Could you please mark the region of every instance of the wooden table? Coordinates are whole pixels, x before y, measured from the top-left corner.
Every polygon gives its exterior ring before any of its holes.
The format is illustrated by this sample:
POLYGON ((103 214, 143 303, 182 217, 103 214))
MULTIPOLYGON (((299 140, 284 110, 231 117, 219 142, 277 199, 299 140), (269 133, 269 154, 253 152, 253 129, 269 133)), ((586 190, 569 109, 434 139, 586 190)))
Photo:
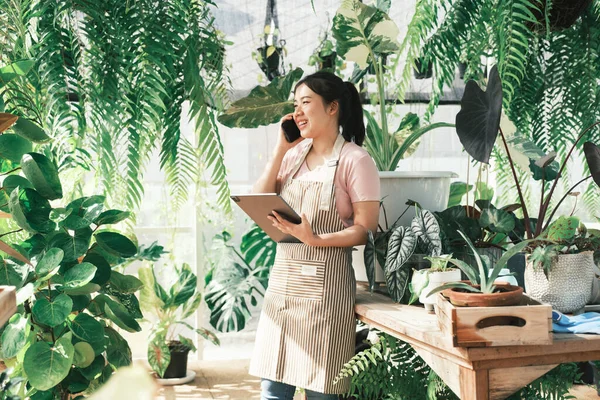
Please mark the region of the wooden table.
POLYGON ((393 303, 389 297, 377 293, 371 294, 363 287, 358 286, 355 311, 358 319, 397 338, 409 343, 428 364, 462 400, 489 400, 504 399, 544 374, 561 363, 600 360, 600 335, 562 334, 553 334, 553 343, 549 345, 529 345, 469 348, 453 347, 448 338, 444 337, 438 326, 436 315, 427 313, 424 308, 393 303))

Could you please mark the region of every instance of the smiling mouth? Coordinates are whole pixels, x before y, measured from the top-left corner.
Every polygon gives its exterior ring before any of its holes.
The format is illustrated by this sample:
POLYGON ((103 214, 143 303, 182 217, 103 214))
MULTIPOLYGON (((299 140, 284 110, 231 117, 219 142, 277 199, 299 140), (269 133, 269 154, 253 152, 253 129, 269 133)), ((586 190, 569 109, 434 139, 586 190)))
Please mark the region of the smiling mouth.
POLYGON ((298 129, 299 127, 300 129, 306 126, 307 125, 307 121, 301 121, 297 122, 298 129))

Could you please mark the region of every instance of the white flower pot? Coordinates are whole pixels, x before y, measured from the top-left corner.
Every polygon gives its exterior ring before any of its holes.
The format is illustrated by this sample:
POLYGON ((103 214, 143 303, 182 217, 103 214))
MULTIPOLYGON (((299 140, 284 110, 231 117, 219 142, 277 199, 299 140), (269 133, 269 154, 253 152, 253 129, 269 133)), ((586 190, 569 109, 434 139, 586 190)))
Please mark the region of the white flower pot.
POLYGON ((419 302, 423 304, 428 311, 433 311, 433 307, 436 302, 436 294, 429 296, 427 296, 432 290, 446 283, 460 281, 461 279, 461 272, 458 268, 445 271, 441 272, 429 272, 428 275, 429 280, 428 285, 424 288, 419 297, 419 302))
MULTIPOLYGON (((406 208, 406 201, 410 199, 418 202, 425 209, 431 211, 440 211, 446 208, 449 196, 450 180, 458 176, 454 173, 445 171, 441 172, 434 171, 430 172, 413 172, 399 171, 387 172, 380 171, 381 196, 385 210, 385 214, 380 210, 379 223, 384 229, 392 226, 406 208)), ((367 277, 364 262, 364 246, 356 246, 357 251, 352 251, 356 281, 367 282, 367 277)), ((415 215, 414 210, 408 210, 400 220, 400 226, 409 226, 415 215)), ((385 277, 382 267, 376 265, 375 282, 385 282, 385 277)))
POLYGON ((595 278, 594 269, 593 252, 588 251, 580 253, 559 255, 553 262, 547 279, 541 266, 534 268, 528 256, 524 276, 526 293, 532 298, 541 302, 551 304, 554 310, 566 313, 574 312, 582 308, 590 301, 592 294, 592 285, 595 278))

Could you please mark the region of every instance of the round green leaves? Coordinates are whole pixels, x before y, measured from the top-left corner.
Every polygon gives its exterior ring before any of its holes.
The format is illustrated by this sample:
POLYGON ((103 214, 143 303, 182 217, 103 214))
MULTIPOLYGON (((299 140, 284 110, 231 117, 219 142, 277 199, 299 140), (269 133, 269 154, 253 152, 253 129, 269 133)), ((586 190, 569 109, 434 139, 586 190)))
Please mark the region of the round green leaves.
POLYGON ((134 256, 137 252, 137 246, 129 239, 123 235, 115 232, 99 232, 94 235, 98 244, 106 251, 114 255, 126 258, 134 256))
POLYGON ((35 303, 32 309, 32 311, 35 321, 49 326, 54 327, 63 323, 71 312, 73 304, 72 298, 65 294, 60 294, 51 301, 44 297, 40 297, 35 303))
POLYGON ((33 185, 36 190, 44 197, 50 200, 62 198, 62 187, 58 175, 57 169, 50 159, 41 154, 32 152, 24 155, 21 160, 21 164, 23 172, 27 178, 33 185))
POLYGON ((59 338, 53 346, 47 343, 42 341, 34 343, 25 353, 24 362, 23 366, 30 384, 38 390, 47 390, 59 384, 68 374, 71 369, 74 353, 74 348, 71 342, 70 334, 59 338))
POLYGON ((32 151, 32 147, 31 142, 17 135, 11 134, 2 134, 0 137, 0 158, 9 160, 10 161, 16 163, 20 162, 21 159, 24 154, 32 151))

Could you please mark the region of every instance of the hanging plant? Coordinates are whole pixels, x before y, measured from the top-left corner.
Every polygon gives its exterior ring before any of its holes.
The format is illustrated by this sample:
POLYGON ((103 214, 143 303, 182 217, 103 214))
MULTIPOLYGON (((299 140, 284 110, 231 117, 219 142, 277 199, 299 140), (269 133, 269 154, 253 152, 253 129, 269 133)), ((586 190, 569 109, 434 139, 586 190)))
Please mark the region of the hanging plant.
POLYGON ((276 0, 268 0, 266 10, 265 22, 263 32, 261 35, 262 46, 256 49, 256 51, 253 55, 261 69, 270 82, 277 77, 285 74, 284 62, 285 44, 285 40, 279 40, 280 33, 276 5, 276 0))

